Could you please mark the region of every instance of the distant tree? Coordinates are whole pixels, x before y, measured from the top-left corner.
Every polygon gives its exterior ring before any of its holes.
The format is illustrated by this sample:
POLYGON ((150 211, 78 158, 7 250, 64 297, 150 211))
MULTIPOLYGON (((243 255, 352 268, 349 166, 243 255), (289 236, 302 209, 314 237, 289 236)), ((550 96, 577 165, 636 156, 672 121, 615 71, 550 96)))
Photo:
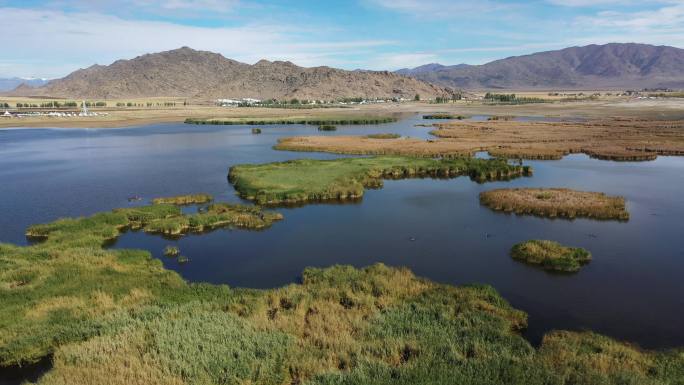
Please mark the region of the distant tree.
POLYGON ((294 98, 290 100, 290 104, 298 104, 301 102, 296 98, 294 98))
POLYGON ((414 96, 414 100, 416 101, 420 101, 421 98, 419 94, 417 94, 414 96))

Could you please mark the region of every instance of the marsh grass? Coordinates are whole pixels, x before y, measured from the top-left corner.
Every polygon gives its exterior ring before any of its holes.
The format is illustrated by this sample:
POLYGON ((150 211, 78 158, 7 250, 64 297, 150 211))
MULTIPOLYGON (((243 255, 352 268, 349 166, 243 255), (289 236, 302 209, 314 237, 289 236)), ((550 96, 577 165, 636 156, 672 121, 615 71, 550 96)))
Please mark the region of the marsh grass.
POLYGON ((265 118, 228 118, 224 119, 212 118, 207 119, 187 118, 185 124, 232 125, 261 125, 284 124, 304 124, 321 126, 322 125, 357 125, 378 124, 396 122, 397 118, 389 116, 313 116, 309 117, 287 117, 265 118))
POLYGON ((377 134, 372 134, 366 135, 366 138, 373 139, 396 139, 401 137, 401 135, 394 133, 379 133, 377 134))
MULTIPOLYGON (((484 285, 449 286, 417 277, 407 269, 389 267, 379 264, 364 268, 345 266, 304 269, 300 283, 267 290, 229 288, 223 285, 190 284, 143 250, 103 250, 103 241, 133 222, 142 227, 182 215, 179 208, 170 204, 121 209, 84 218, 66 218, 47 224, 30 227, 44 241, 30 246, 0 245, 0 367, 37 362, 52 354, 54 367, 38 381, 43 385, 138 385, 199 384, 284 385, 289 384, 352 385, 361 384, 570 385, 681 385, 684 377, 684 352, 680 350, 650 352, 589 332, 558 331, 547 334, 537 350, 519 334, 527 325, 527 314, 510 306, 492 287, 484 285)), ((270 214, 256 207, 215 204, 207 208, 211 216, 230 214, 250 223, 265 223, 270 214)), ((406 160, 370 159, 370 164, 383 166, 372 175, 406 175, 406 160)), ((438 173, 445 164, 409 163, 438 173)), ((338 164, 358 171, 357 164, 338 164)), ((492 167, 499 163, 483 163, 479 167, 492 167)), ((467 165, 462 163, 448 163, 450 167, 467 165)))
POLYGON ((467 175, 480 182, 518 177, 530 173, 528 168, 510 165, 502 160, 489 160, 464 158, 437 160, 428 158, 388 157, 346 158, 331 160, 298 160, 257 165, 237 165, 230 168, 229 179, 243 198, 255 201, 260 204, 278 204, 314 201, 358 199, 363 196, 365 188, 380 188, 383 184, 381 180, 423 177, 441 177, 446 178, 467 175))
POLYGON ((209 194, 202 193, 198 194, 192 194, 182 195, 170 197, 161 197, 153 199, 153 204, 168 204, 181 205, 202 204, 210 202, 213 200, 213 196, 209 194))
POLYGON ((321 131, 336 131, 337 129, 337 127, 335 125, 331 124, 323 124, 318 126, 318 130, 321 131))
POLYGON ((513 189, 498 189, 480 193, 480 202, 493 210, 511 212, 522 215, 534 215, 553 218, 557 217, 571 219, 578 217, 584 217, 596 219, 625 221, 629 219, 629 214, 626 210, 624 197, 611 196, 598 192, 587 192, 561 188, 515 188, 513 189))
POLYGON ((180 251, 180 249, 176 246, 172 246, 170 245, 165 247, 163 252, 164 256, 171 257, 175 257, 179 255, 180 251))
POLYGON ((530 240, 514 245, 511 250, 511 255, 514 259, 523 261, 527 263, 540 266, 547 270, 566 272, 574 272, 579 271, 582 266, 590 261, 592 257, 590 253, 585 249, 581 248, 564 246, 557 242, 546 240, 530 240))
POLYGON ((429 120, 433 119, 437 119, 441 120, 442 119, 461 120, 469 118, 467 116, 450 114, 446 113, 436 113, 434 114, 427 114, 422 116, 423 119, 429 120))

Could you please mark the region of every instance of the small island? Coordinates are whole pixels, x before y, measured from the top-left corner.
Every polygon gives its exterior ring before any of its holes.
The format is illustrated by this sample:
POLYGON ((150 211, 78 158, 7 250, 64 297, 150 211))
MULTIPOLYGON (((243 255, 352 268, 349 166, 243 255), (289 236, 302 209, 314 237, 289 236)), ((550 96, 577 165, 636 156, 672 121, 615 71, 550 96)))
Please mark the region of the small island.
POLYGON ((592 257, 590 252, 582 248, 564 246, 557 242, 549 240, 530 240, 514 245, 511 250, 511 254, 512 258, 534 265, 538 265, 546 270, 565 272, 575 272, 579 271, 581 267, 590 261, 592 257))
POLYGON ((182 195, 170 197, 161 197, 152 199, 153 204, 164 204, 183 205, 202 204, 210 202, 213 200, 213 196, 209 194, 202 193, 198 194, 192 194, 182 195))
POLYGON ((252 128, 251 131, 252 134, 261 134, 262 132, 261 128, 252 128))
POLYGON ((180 251, 180 249, 176 246, 172 246, 170 245, 165 247, 163 252, 164 256, 171 257, 175 257, 179 255, 180 251))
POLYGON ((337 129, 337 127, 335 125, 331 124, 323 124, 318 126, 318 130, 321 131, 336 131, 337 129))
POLYGON ((598 192, 590 192, 580 191, 563 188, 513 188, 509 189, 496 189, 480 193, 480 203, 496 211, 514 212, 520 215, 534 215, 553 218, 557 217, 571 219, 579 217, 607 220, 616 220, 625 221, 629 219, 629 214, 626 210, 624 197, 611 196, 598 192))
POLYGON ((382 179, 395 179, 425 177, 437 177, 446 178, 467 175, 479 182, 508 179, 532 174, 528 166, 510 165, 505 160, 468 158, 438 159, 416 157, 380 156, 365 158, 343 158, 331 160, 311 160, 307 159, 261 164, 252 164, 238 165, 231 167, 228 178, 242 198, 255 201, 259 204, 284 204, 331 200, 350 200, 362 198, 365 188, 380 188, 383 184, 382 179))

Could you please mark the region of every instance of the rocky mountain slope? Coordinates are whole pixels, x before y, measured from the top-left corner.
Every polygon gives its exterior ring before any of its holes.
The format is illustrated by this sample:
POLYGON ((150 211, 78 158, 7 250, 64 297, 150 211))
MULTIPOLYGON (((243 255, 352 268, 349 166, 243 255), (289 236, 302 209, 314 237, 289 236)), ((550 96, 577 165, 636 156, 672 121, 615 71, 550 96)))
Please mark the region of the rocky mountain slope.
POLYGON ((573 47, 555 51, 542 52, 529 55, 506 58, 481 65, 465 65, 445 66, 434 63, 412 69, 404 69, 396 72, 444 86, 460 88, 518 88, 541 89, 564 88, 593 89, 605 87, 610 88, 684 88, 684 50, 675 47, 628 43, 627 44, 613 43, 604 45, 592 45, 581 47, 573 47))
POLYGON ((78 70, 63 78, 51 81, 43 87, 32 89, 25 88, 14 90, 15 95, 39 95, 76 98, 126 98, 160 96, 172 96, 206 98, 239 98, 246 97, 262 99, 272 98, 335 99, 346 97, 398 97, 413 98, 417 93, 426 98, 448 95, 452 91, 416 79, 385 71, 348 71, 326 67, 304 68, 289 62, 263 60, 251 65, 228 59, 219 54, 184 47, 176 50, 144 55, 130 60, 120 60, 106 66, 98 65, 78 70))

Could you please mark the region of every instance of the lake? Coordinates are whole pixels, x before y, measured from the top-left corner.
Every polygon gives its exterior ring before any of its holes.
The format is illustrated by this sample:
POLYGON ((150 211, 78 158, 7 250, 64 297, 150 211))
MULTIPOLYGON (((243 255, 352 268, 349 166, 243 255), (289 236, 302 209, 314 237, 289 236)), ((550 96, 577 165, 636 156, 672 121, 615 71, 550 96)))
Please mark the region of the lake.
MULTIPOLYGON (((344 204, 320 204, 278 209, 286 218, 265 231, 223 230, 171 240, 138 232, 124 233, 112 247, 146 249, 189 281, 203 281, 243 287, 270 288, 297 281, 304 267, 343 264, 363 266, 379 262, 394 266, 406 266, 418 275, 449 284, 482 283, 492 285, 514 306, 530 314, 526 336, 535 344, 549 329, 588 329, 650 348, 684 346, 684 286, 681 282, 684 271, 684 202, 684 157, 661 157, 651 162, 614 162, 594 160, 584 155, 571 155, 559 161, 531 161, 535 176, 508 181, 478 184, 465 177, 448 180, 422 179, 387 181, 381 190, 368 190, 361 202, 344 204), (629 222, 547 219, 504 214, 479 206, 478 193, 494 187, 565 187, 625 196, 631 216, 629 222), (554 240, 590 250, 595 258, 577 274, 553 274, 512 260, 507 254, 514 243, 533 238, 554 240), (163 247, 176 244, 191 261, 183 265, 162 256, 163 247)), ((217 201, 242 202, 226 179, 229 166, 241 163, 259 163, 301 158, 331 159, 338 155, 274 151, 272 147, 279 137, 297 135, 354 135, 389 132, 429 139, 429 127, 413 127, 419 123, 434 123, 415 116, 394 123, 370 126, 339 126, 337 131, 321 133, 314 126, 292 125, 261 126, 263 134, 251 135, 251 126, 209 126, 166 124, 114 129, 38 129, 0 130, 0 241, 27 245, 23 232, 30 225, 132 205, 126 198, 135 195, 143 197, 142 205, 154 197, 200 192, 212 193, 217 201)))

